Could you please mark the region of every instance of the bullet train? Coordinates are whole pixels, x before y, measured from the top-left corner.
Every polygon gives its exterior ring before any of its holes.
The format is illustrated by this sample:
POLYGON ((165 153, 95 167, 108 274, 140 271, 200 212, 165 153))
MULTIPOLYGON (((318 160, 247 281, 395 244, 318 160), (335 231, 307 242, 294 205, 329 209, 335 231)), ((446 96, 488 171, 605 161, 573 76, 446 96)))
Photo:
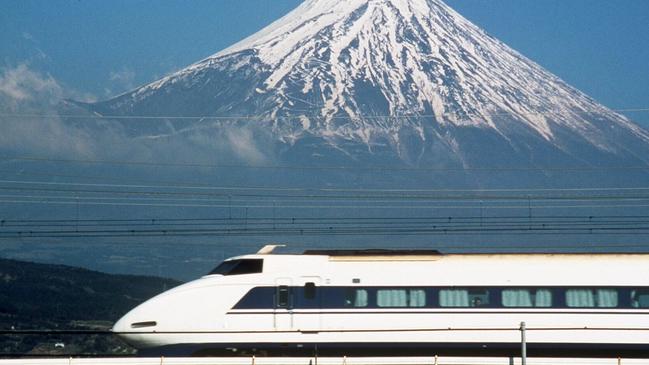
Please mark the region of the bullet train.
POLYGON ((256 253, 227 259, 207 275, 158 295, 130 311, 114 325, 113 332, 145 356, 251 356, 435 356, 519 356, 521 346, 521 323, 526 322, 527 356, 596 357, 649 357, 649 254, 441 254, 435 251, 341 250, 307 251, 302 254, 275 254, 271 245, 256 253))

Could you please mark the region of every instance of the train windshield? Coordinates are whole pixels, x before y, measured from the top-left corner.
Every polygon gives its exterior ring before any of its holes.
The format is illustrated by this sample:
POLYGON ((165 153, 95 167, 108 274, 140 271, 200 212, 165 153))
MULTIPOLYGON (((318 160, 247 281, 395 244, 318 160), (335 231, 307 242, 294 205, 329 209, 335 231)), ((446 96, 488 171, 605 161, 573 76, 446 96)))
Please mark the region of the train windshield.
POLYGON ((222 275, 237 275, 248 274, 261 273, 263 269, 263 259, 242 259, 238 260, 232 260, 224 261, 208 274, 209 275, 219 274, 222 275))

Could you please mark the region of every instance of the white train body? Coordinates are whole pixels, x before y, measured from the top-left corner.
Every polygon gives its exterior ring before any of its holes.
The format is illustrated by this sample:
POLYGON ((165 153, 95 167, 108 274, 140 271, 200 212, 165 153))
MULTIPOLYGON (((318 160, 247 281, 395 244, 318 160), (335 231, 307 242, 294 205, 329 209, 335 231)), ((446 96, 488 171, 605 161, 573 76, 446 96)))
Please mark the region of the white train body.
POLYGON ((525 321, 529 355, 553 356, 649 356, 649 254, 430 254, 420 253, 348 254, 342 251, 318 254, 288 255, 266 254, 246 255, 226 260, 218 269, 225 274, 211 274, 158 295, 134 309, 116 323, 112 330, 146 354, 175 355, 275 354, 288 355, 449 355, 512 356, 519 353, 521 337, 520 324, 525 321))

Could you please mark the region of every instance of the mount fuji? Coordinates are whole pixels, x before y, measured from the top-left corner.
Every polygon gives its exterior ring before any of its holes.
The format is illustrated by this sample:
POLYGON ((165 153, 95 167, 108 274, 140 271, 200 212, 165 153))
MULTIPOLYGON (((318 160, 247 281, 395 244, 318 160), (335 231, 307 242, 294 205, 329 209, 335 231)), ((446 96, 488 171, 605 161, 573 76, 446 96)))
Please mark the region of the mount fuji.
POLYGON ((333 165, 383 165, 433 168, 533 167, 542 169, 548 167, 637 166, 649 163, 649 133, 626 118, 602 105, 476 26, 439 0, 307 0, 294 10, 255 34, 203 60, 159 80, 106 101, 85 105, 92 112, 108 116, 157 116, 166 123, 141 123, 131 132, 142 138, 174 138, 188 134, 210 136, 239 128, 251 131, 247 144, 263 143, 262 154, 291 163, 333 165))
POLYGON ((646 226, 649 172, 649 132, 591 98, 490 35, 438 0, 306 0, 297 8, 255 34, 207 58, 156 81, 110 99, 92 104, 48 98, 46 105, 27 103, 35 118, 19 119, 7 129, 2 150, 12 149, 3 162, 5 172, 3 216, 7 223, 0 254, 6 257, 70 264, 113 272, 194 277, 213 268, 215 259, 247 253, 270 242, 288 243, 291 250, 327 248, 424 248, 452 252, 647 251, 646 226), (13 139, 12 128, 28 137, 13 139))

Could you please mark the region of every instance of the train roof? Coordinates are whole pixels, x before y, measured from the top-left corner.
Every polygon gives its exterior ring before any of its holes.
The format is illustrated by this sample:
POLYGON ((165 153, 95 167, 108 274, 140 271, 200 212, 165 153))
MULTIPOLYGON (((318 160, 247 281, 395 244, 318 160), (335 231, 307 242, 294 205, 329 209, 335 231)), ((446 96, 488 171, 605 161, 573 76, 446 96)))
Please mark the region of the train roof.
POLYGON ((521 259, 529 259, 545 257, 562 258, 560 257, 581 259, 589 257, 595 258, 641 256, 645 258, 649 257, 649 253, 643 252, 634 253, 630 252, 518 252, 452 252, 446 253, 433 249, 386 249, 382 248, 364 249, 311 249, 303 251, 301 254, 289 253, 278 253, 274 252, 275 248, 285 246, 283 245, 267 245, 257 252, 254 256, 261 255, 304 257, 325 256, 334 261, 356 260, 369 261, 391 261, 389 260, 401 261, 438 260, 446 258, 485 258, 507 257, 521 259))
POLYGON ((418 256, 441 255, 443 254, 437 250, 411 250, 389 249, 337 249, 333 250, 307 250, 303 252, 303 255, 312 255, 335 256, 418 256))

